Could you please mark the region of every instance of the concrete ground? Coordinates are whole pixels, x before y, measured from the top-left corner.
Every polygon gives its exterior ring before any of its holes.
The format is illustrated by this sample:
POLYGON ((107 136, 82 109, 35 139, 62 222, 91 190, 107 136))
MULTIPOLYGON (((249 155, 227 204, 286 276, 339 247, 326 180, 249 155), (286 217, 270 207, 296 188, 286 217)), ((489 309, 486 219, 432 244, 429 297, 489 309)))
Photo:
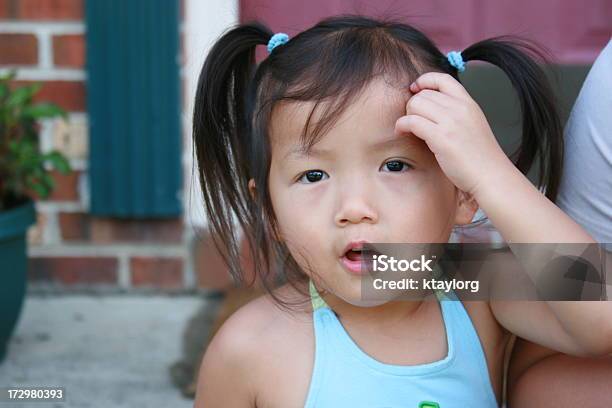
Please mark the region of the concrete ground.
POLYGON ((68 407, 113 408, 128 407, 193 407, 193 400, 184 398, 179 389, 172 384, 168 368, 182 357, 183 332, 188 321, 208 301, 201 297, 188 295, 181 296, 105 295, 92 296, 78 295, 29 295, 26 299, 23 312, 8 350, 7 358, 0 366, 0 387, 27 386, 65 386, 66 403, 0 403, 0 408, 12 406, 23 408, 68 407))

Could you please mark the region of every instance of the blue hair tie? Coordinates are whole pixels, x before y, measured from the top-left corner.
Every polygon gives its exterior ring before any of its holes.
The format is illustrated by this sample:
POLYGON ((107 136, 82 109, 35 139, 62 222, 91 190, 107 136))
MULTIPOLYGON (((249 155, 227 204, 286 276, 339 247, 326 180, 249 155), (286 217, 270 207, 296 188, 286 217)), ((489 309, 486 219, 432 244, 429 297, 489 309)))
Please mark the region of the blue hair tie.
POLYGON ((454 67, 460 72, 464 72, 465 70, 465 62, 464 62, 462 57, 461 52, 455 51, 451 51, 447 53, 447 58, 450 64, 454 67))
POLYGON ((279 45, 285 44, 289 41, 289 37, 287 34, 283 33, 275 33, 270 39, 267 45, 267 49, 269 53, 271 53, 273 49, 279 45))

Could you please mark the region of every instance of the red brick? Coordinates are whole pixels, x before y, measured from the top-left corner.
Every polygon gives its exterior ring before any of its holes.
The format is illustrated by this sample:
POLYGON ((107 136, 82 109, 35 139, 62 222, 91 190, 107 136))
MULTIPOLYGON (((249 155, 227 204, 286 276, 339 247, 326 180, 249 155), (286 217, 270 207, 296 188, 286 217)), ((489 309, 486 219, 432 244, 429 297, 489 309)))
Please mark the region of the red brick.
POLYGON ((67 67, 80 68, 84 67, 86 54, 85 49, 85 43, 84 36, 80 34, 75 34, 71 35, 61 35, 53 36, 53 57, 54 65, 60 67, 67 67))
MULTIPOLYGON (((240 242, 240 263, 244 280, 240 284, 244 287, 252 287, 255 283, 255 286, 262 287, 261 284, 260 276, 256 276, 254 258, 251 252, 247 238, 244 236, 240 242)), ((269 266, 270 270, 268 277, 268 280, 270 276, 278 275, 278 273, 274 271, 275 265, 272 259, 269 266)))
POLYGON ((117 258, 111 257, 34 257, 29 259, 29 266, 28 279, 31 281, 41 281, 58 283, 66 285, 91 284, 117 284, 118 270, 118 262, 117 258))
POLYGON ((17 18, 19 3, 18 5, 18 0, 0 0, 0 19, 13 19, 17 18))
POLYGON ((223 261, 221 256, 214 245, 210 233, 206 228, 199 230, 193 246, 194 268, 198 288, 213 289, 226 289, 232 287, 232 282, 227 265, 223 261))
POLYGON ((155 287, 167 289, 177 289, 183 287, 183 260, 180 258, 141 257, 134 257, 130 259, 131 277, 131 282, 134 287, 155 287))
POLYGON ((10 14, 9 7, 9 0, 0 0, 0 19, 6 19, 8 18, 10 14))
POLYGON ((48 81, 43 83, 43 85, 40 91, 35 98, 36 102, 44 101, 56 103, 56 104, 69 111, 86 111, 86 95, 84 83, 80 81, 48 81))
POLYGON ((63 213, 63 212, 58 215, 59 221, 59 225, 62 239, 66 241, 82 241, 90 239, 90 218, 88 214, 80 213, 63 213))
POLYGON ((16 14, 12 17, 21 19, 42 20, 83 20, 83 4, 84 0, 12 0, 17 3, 16 10, 16 14))
POLYGON ((34 98, 34 102, 52 102, 58 105, 68 111, 77 111, 82 112, 86 111, 86 94, 84 82, 80 81, 13 81, 14 86, 21 86, 35 82, 41 83, 41 88, 34 98))
MULTIPOLYGON (((223 260, 221 255, 215 246, 209 229, 197 229, 193 250, 194 254, 194 269, 196 276, 197 287, 201 289, 205 289, 226 290, 235 286, 228 267, 223 260)), ((243 281, 239 286, 248 287, 252 287, 253 283, 260 288, 262 283, 255 276, 255 270, 252 256, 249 248, 247 239, 243 238, 240 243, 240 257, 243 276, 243 281)), ((274 269, 274 264, 269 266, 274 269)))
POLYGON ((16 34, 8 33, 6 34, 0 34, 0 65, 36 65, 38 62, 38 45, 36 37, 31 34, 16 34))
POLYGON ((92 241, 100 243, 112 243, 120 241, 149 242, 174 243, 181 243, 183 235, 183 224, 182 219, 178 218, 174 219, 131 219, 99 218, 92 218, 91 233, 92 241))
POLYGON ((55 188, 47 200, 54 201, 79 201, 78 184, 81 173, 81 171, 72 171, 67 174, 62 174, 56 171, 52 171, 51 174, 55 181, 55 188))

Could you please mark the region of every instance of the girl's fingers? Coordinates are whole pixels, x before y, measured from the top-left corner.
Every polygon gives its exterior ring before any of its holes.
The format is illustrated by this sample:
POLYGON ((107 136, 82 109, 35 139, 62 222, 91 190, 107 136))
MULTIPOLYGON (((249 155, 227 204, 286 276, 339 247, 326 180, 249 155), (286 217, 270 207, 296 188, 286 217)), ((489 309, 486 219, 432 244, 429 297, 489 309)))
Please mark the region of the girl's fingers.
POLYGON ((445 94, 441 93, 441 92, 428 89, 424 89, 420 91, 417 94, 431 100, 445 108, 451 110, 457 106, 458 101, 455 97, 445 94))
POLYGON ((435 123, 440 124, 447 115, 447 108, 441 105, 432 98, 425 95, 417 94, 409 98, 406 104, 406 113, 409 115, 413 114, 421 116, 435 123))
POLYGON ((411 133, 425 141, 429 147, 433 152, 432 146, 435 142, 435 138, 437 125, 433 122, 421 116, 410 114, 401 117, 396 121, 395 128, 395 134, 407 133, 411 133))
POLYGON ((410 90, 414 93, 424 89, 429 89, 436 90, 449 95, 462 99, 470 99, 470 96, 462 85, 449 74, 434 72, 429 72, 422 75, 410 86, 410 90))

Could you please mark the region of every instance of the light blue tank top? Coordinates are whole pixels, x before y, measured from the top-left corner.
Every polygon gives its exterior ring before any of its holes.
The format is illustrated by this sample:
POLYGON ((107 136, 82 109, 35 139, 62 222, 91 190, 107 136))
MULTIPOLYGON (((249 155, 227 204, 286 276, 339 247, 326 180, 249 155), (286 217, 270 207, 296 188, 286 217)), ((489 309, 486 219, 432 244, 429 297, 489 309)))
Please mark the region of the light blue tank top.
POLYGON ((454 293, 447 295, 443 292, 435 292, 440 304, 447 337, 448 354, 444 359, 420 365, 393 365, 380 362, 364 352, 351 338, 334 312, 319 295, 311 280, 310 291, 313 308, 313 316, 315 339, 315 360, 305 408, 403 408, 498 407, 495 394, 490 381, 485 355, 477 333, 466 310, 454 293))

